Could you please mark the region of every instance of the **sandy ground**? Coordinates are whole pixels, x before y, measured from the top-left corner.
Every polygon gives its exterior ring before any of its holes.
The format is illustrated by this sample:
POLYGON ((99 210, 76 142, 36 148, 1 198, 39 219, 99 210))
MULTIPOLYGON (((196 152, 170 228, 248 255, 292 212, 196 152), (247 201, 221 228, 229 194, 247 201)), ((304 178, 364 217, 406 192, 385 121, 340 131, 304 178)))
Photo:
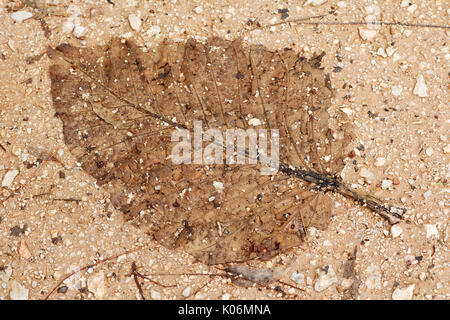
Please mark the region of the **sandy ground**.
POLYGON ((132 261, 146 274, 172 273, 151 279, 176 287, 166 288, 142 279, 145 298, 244 299, 294 298, 299 299, 348 299, 349 280, 345 278, 344 264, 357 246, 355 271, 360 283, 356 299, 390 299, 396 297, 419 299, 450 299, 450 283, 448 239, 449 201, 448 195, 449 163, 449 30, 441 29, 383 26, 372 31, 358 30, 358 26, 302 26, 293 24, 243 32, 250 18, 264 25, 282 21, 278 9, 288 8, 288 19, 325 14, 335 9, 324 21, 362 21, 370 15, 380 16, 382 20, 449 25, 449 5, 447 1, 414 1, 402 8, 399 1, 385 2, 380 10, 375 1, 329 1, 319 6, 303 6, 303 1, 229 1, 227 6, 221 1, 116 1, 115 6, 105 1, 47 1, 48 5, 41 5, 46 1, 30 1, 49 14, 43 18, 45 25, 33 18, 18 22, 13 19, 12 12, 24 10, 38 16, 41 12, 28 6, 22 8, 19 1, 0 0, 0 179, 0 299, 18 298, 43 299, 70 272, 86 267, 58 286, 50 299, 141 299, 131 274, 132 261), (283 281, 295 285, 303 290, 280 286, 292 296, 284 296, 278 291, 262 287, 244 288, 233 285, 228 278, 181 275, 188 272, 219 273, 218 269, 194 263, 191 257, 180 251, 169 251, 155 243, 138 229, 123 220, 121 214, 109 205, 109 195, 96 186, 94 180, 77 167, 63 141, 61 122, 54 117, 47 70, 51 62, 46 55, 40 56, 47 47, 67 42, 81 47, 106 42, 113 36, 135 38, 140 45, 150 49, 165 37, 180 40, 190 37, 205 38, 213 35, 234 39, 239 36, 249 43, 261 43, 272 49, 291 47, 309 57, 315 52, 327 52, 323 64, 337 92, 332 109, 343 109, 355 124, 357 136, 353 158, 349 158, 342 174, 345 181, 382 198, 391 199, 407 208, 406 218, 392 230, 388 223, 372 213, 348 200, 335 196, 335 216, 326 231, 311 230, 303 246, 271 261, 251 264, 267 268, 280 268, 283 281), (317 280, 316 270, 327 266, 336 273, 335 279, 328 272, 329 287, 319 292, 314 287, 317 280), (139 33, 131 28, 128 18, 131 13, 143 18, 139 33), (413 92, 419 75, 423 76, 427 88, 426 95, 413 92), (88 268, 90 264, 132 249, 139 250, 88 268), (289 279, 294 270, 304 276, 304 281, 295 282, 289 279), (82 201, 58 201, 59 198, 74 198, 82 201), (361 39, 366 34, 373 39, 361 39))

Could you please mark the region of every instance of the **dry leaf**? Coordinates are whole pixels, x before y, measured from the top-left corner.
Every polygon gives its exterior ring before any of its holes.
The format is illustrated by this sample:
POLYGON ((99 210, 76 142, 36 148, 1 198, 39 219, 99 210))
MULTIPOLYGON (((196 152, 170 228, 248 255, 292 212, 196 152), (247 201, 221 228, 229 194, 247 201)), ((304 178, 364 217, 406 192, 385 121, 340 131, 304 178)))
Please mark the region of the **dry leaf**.
MULTIPOLYGON (((247 46, 239 40, 229 41, 214 37, 204 43, 191 39, 186 42, 163 42, 155 53, 144 53, 134 42, 113 39, 108 45, 91 48, 78 48, 64 44, 48 52, 55 64, 50 68, 53 101, 57 116, 62 120, 65 143, 86 172, 96 179, 98 184, 111 194, 111 203, 147 231, 160 243, 169 248, 181 247, 202 262, 212 264, 260 258, 267 259, 300 243, 307 227, 326 228, 331 216, 331 199, 323 191, 336 191, 366 205, 396 223, 402 216, 377 199, 358 192, 345 185, 339 177, 347 147, 353 136, 343 114, 332 120, 327 111, 333 93, 329 79, 320 66, 323 54, 311 59, 305 59, 292 50, 271 51, 262 46, 247 46), (174 164, 169 156, 177 142, 171 142, 172 131, 182 129, 193 130, 195 121, 203 121, 203 130, 238 128, 275 129, 279 129, 280 161, 277 174, 273 176, 261 175, 262 164, 174 164)), ((245 156, 251 158, 246 149, 245 156)))

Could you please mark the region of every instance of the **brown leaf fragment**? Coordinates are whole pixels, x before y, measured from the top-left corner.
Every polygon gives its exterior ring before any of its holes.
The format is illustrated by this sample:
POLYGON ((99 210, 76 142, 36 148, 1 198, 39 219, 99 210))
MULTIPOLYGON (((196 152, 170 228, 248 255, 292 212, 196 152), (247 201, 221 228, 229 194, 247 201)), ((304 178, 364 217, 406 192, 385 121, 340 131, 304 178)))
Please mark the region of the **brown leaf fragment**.
MULTIPOLYGON (((332 120, 328 113, 333 92, 329 79, 319 65, 325 52, 309 60, 290 49, 271 51, 262 46, 248 45, 239 40, 230 41, 219 38, 212 38, 202 43, 191 38, 185 42, 164 41, 155 52, 144 52, 132 41, 113 39, 106 45, 80 49, 65 43, 47 52, 54 63, 50 68, 51 92, 56 115, 62 122, 65 143, 78 162, 110 195, 112 205, 168 248, 182 248, 206 264, 245 261, 256 258, 268 259, 301 243, 308 227, 326 228, 332 215, 332 201, 324 191, 336 191, 366 204, 374 210, 390 210, 374 198, 369 198, 346 186, 339 177, 353 135, 343 113, 332 120), (216 162, 199 164, 175 163, 171 154, 178 141, 172 141, 172 134, 186 128, 192 139, 196 121, 202 121, 202 130, 217 129, 225 135, 225 129, 278 129, 280 162, 277 175, 261 175, 261 169, 267 167, 251 155, 250 146, 236 154, 245 158, 245 164, 216 162)), ((226 147, 219 140, 202 141, 192 149, 206 149, 211 146, 226 147)))

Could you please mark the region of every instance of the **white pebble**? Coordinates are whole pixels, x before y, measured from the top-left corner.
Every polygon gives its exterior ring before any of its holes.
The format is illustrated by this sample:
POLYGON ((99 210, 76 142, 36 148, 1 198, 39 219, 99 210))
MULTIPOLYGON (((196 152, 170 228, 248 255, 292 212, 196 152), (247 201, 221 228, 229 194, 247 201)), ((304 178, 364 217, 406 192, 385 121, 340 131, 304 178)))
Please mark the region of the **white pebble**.
POLYGON ((433 237, 434 238, 439 238, 439 233, 435 224, 424 224, 424 226, 426 233, 426 237, 429 238, 433 237))
POLYGON ((410 0, 402 0, 400 6, 401 7, 408 7, 410 4, 410 0))
POLYGON ((428 96, 426 83, 425 82, 423 75, 419 74, 417 78, 415 87, 413 92, 414 94, 419 96, 420 97, 426 97, 428 96))
POLYGON ((62 27, 62 31, 63 33, 68 34, 72 33, 75 27, 75 26, 71 21, 67 21, 63 23, 62 27))
POLYGON ((347 3, 344 1, 338 1, 336 4, 338 7, 342 9, 347 7, 347 3))
POLYGON ((433 193, 429 190, 428 190, 423 194, 425 195, 423 195, 425 199, 428 199, 432 194, 433 193))
POLYGON ((153 25, 155 26, 151 26, 149 29, 148 28, 147 35, 151 37, 151 36, 159 34, 161 32, 161 28, 157 25, 153 25))
POLYGON ((386 52, 387 56, 391 57, 397 50, 398 49, 391 46, 390 46, 386 48, 386 52))
POLYGON ((19 23, 21 23, 26 20, 31 18, 33 15, 33 14, 27 11, 18 11, 16 12, 15 12, 10 15, 13 20, 19 23))
POLYGON ((152 299, 155 300, 161 300, 162 298, 161 294, 159 292, 152 290, 150 294, 152 299))
POLYGON ((11 189, 12 187, 12 183, 16 176, 18 175, 19 171, 17 170, 9 170, 5 175, 2 182, 2 187, 6 187, 11 189))
POLYGON ((409 6, 407 10, 408 10, 409 13, 413 13, 417 8, 418 6, 416 4, 412 4, 414 5, 409 6))
POLYGON ((139 32, 141 28, 141 19, 135 14, 130 14, 128 17, 129 23, 131 27, 131 28, 137 32, 139 32))
POLYGON ((382 157, 380 157, 376 159, 375 164, 376 167, 380 167, 385 165, 386 163, 386 158, 382 157))
POLYGON ((303 285, 305 283, 305 279, 304 274, 300 273, 296 271, 295 271, 291 274, 290 279, 300 285, 303 285))
POLYGON ((314 286, 315 291, 320 292, 325 290, 334 284, 338 282, 338 280, 337 276, 335 272, 331 266, 325 266, 325 267, 317 269, 316 272, 317 278, 316 282, 314 286))
POLYGON ((368 288, 372 290, 377 289, 381 289, 381 284, 382 276, 381 271, 379 267, 373 264, 371 264, 365 271, 368 275, 367 280, 366 278, 365 284, 368 288))
POLYGON ((192 289, 190 286, 187 286, 182 292, 182 296, 186 298, 190 296, 192 289))
POLYGON ((106 293, 105 276, 103 271, 100 271, 94 275, 90 276, 87 282, 87 286, 89 291, 93 293, 97 299, 103 299, 106 293))
POLYGON ((363 40, 370 41, 374 39, 377 33, 378 32, 374 29, 358 28, 359 34, 360 36, 363 40))
POLYGON ((415 286, 414 284, 411 285, 405 288, 396 288, 393 293, 392 295, 392 299, 395 300, 411 300, 412 298, 415 286))
POLYGON ((402 229, 398 224, 394 224, 391 228, 390 231, 393 238, 397 238, 398 237, 402 234, 403 230, 402 229))
POLYGON ((375 177, 373 173, 366 168, 362 168, 360 171, 360 176, 366 178, 370 180, 373 180, 375 177))
POLYGON ((319 6, 325 3, 328 0, 307 0, 304 5, 305 6, 311 5, 312 6, 319 6))
POLYGON ((403 88, 399 86, 393 86, 391 89, 393 96, 397 97, 400 96, 403 90, 403 88))
POLYGON ((12 280, 10 286, 11 287, 10 296, 11 300, 28 300, 28 296, 29 290, 16 281, 14 280, 12 280))
POLYGON ((78 25, 74 27, 73 33, 76 38, 82 38, 87 32, 87 28, 83 26, 79 25, 78 25))
POLYGON ((203 7, 201 6, 197 6, 193 11, 198 14, 201 14, 203 11, 203 7))
POLYGON ((392 185, 392 181, 388 179, 386 179, 382 181, 381 188, 383 189, 387 189, 391 187, 392 185))
POLYGON ((248 123, 248 124, 252 126, 256 126, 261 125, 261 121, 260 120, 256 118, 253 118, 249 120, 248 123))
POLYGON ((222 182, 214 181, 213 184, 214 188, 219 192, 222 192, 224 188, 224 186, 222 182))

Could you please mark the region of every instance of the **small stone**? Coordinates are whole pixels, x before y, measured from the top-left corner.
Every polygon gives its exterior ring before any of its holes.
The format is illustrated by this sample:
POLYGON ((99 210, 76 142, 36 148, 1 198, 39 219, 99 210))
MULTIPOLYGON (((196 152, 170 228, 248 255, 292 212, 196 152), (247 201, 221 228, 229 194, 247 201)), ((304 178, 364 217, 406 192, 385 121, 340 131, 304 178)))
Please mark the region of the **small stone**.
POLYGON ((342 290, 340 291, 344 291, 349 290, 353 283, 353 280, 351 279, 343 279, 341 283, 341 285, 340 285, 342 290))
POLYGON ((402 229, 398 224, 394 224, 391 228, 390 231, 393 238, 395 238, 399 237, 402 233, 403 230, 402 229))
POLYGON ((29 290, 16 281, 14 279, 12 282, 11 280, 10 287, 11 287, 10 296, 11 300, 28 300, 28 296, 29 290))
POLYGON ((149 37, 159 34, 161 32, 161 28, 157 25, 154 25, 152 26, 148 29, 147 34, 149 37))
POLYGON ((193 11, 198 14, 201 14, 203 12, 203 8, 202 6, 198 6, 194 8, 193 11))
POLYGON ((449 144, 445 146, 443 150, 444 150, 444 153, 447 153, 445 154, 450 153, 450 144, 449 144))
POLYGON ((261 121, 260 120, 256 118, 253 118, 249 120, 248 123, 248 124, 252 126, 256 126, 261 125, 261 121))
POLYGON ((305 6, 311 5, 312 6, 319 6, 325 3, 328 0, 307 0, 304 5, 305 6))
POLYGON ((408 9, 407 9, 409 13, 413 13, 417 8, 418 6, 415 4, 413 4, 409 6, 408 9))
POLYGON ((16 22, 21 23, 26 20, 29 19, 33 16, 33 14, 27 11, 16 11, 10 15, 12 19, 16 22))
POLYGON ((377 35, 377 31, 375 29, 359 28, 358 27, 359 34, 362 39, 368 41, 372 41, 375 37, 377 35))
POLYGON ((304 285, 305 281, 305 279, 304 274, 300 273, 296 271, 295 271, 291 274, 290 279, 300 285, 304 285))
POLYGON ((403 288, 396 288, 393 293, 392 295, 392 299, 395 300, 411 300, 412 298, 415 286, 415 284, 412 284, 407 287, 403 288))
POLYGON ((154 290, 151 290, 150 295, 153 300, 161 300, 162 298, 161 294, 158 292, 154 290))
POLYGON ((347 3, 344 1, 338 1, 336 4, 338 7, 342 9, 347 7, 347 3))
POLYGON ((386 53, 388 57, 391 57, 397 50, 398 49, 391 46, 390 46, 386 48, 386 53))
POLYGON ((2 182, 2 187, 6 187, 10 189, 12 189, 12 183, 16 176, 18 175, 19 171, 17 170, 9 170, 5 175, 2 182))
POLYGON ((400 6, 401 7, 408 7, 410 4, 411 6, 411 4, 410 0, 402 0, 400 6))
POLYGON ((382 157, 380 157, 376 159, 375 164, 376 167, 380 167, 385 165, 386 163, 386 158, 382 157))
POLYGON ((365 284, 368 288, 372 290, 381 289, 381 282, 382 278, 381 271, 379 267, 373 264, 372 264, 366 269, 366 273, 368 274, 367 280, 366 278, 365 284))
POLYGON ((400 96, 403 90, 403 88, 399 86, 393 86, 391 89, 393 96, 397 97, 400 96))
POLYGON ((336 284, 338 281, 337 275, 335 273, 332 267, 327 265, 322 268, 317 269, 316 272, 317 279, 314 286, 315 291, 320 292, 325 290, 334 284, 336 284))
POLYGON ((129 23, 131 27, 131 28, 137 32, 139 32, 141 28, 141 19, 135 14, 130 14, 128 17, 129 23))
POLYGON ((417 78, 413 93, 416 95, 418 95, 420 97, 426 97, 428 96, 427 89, 423 75, 419 74, 417 78))
POLYGON ((431 237, 435 238, 439 238, 439 233, 435 224, 424 224, 424 226, 426 233, 426 238, 431 238, 431 237))
POLYGON ((106 293, 105 276, 103 271, 101 271, 89 277, 87 284, 88 290, 94 294, 97 299, 103 299, 106 293))
POLYGON ((62 32, 66 34, 71 34, 73 31, 75 27, 75 26, 71 21, 67 21, 63 23, 62 28, 62 32))
POLYGON ((392 181, 388 179, 386 179, 382 181, 381 188, 383 189, 387 189, 391 187, 392 185, 392 181))
POLYGON ((426 200, 432 195, 432 192, 429 190, 428 190, 423 194, 425 195, 423 195, 426 200))
POLYGON ((433 154, 433 149, 431 148, 427 148, 426 151, 426 155, 428 156, 432 156, 433 154))
POLYGON ((221 299, 224 300, 230 300, 231 296, 229 293, 226 293, 222 295, 221 299))
POLYGON ((73 33, 75 37, 80 39, 80 38, 84 37, 87 32, 87 28, 83 26, 79 25, 78 25, 74 27, 73 33))
POLYGON ((222 182, 214 181, 213 184, 214 188, 219 192, 222 192, 224 188, 224 186, 222 182))
POLYGON ((1 272, 0 270, 0 280, 3 282, 8 283, 12 274, 12 270, 11 266, 7 265, 1 272))
POLYGON ((67 286, 62 286, 58 288, 57 291, 58 293, 62 293, 65 294, 67 292, 68 288, 67 286))
POLYGON ((19 254, 23 259, 27 259, 31 258, 32 255, 28 247, 25 239, 21 239, 18 250, 19 254))
POLYGON ((182 296, 186 298, 190 296, 192 289, 190 286, 187 286, 182 292, 182 296))
POLYGON ((366 178, 370 180, 376 179, 375 178, 375 177, 373 173, 366 168, 362 168, 359 173, 361 177, 366 178))

